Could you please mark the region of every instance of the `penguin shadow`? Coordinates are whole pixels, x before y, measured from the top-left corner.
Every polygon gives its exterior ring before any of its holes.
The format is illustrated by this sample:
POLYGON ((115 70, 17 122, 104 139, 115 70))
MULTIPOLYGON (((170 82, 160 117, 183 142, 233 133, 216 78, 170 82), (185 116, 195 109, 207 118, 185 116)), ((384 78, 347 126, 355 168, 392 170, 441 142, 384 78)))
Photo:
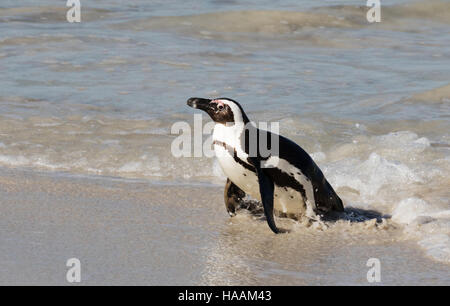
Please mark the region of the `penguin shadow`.
POLYGON ((328 222, 347 221, 351 223, 360 223, 375 220, 376 223, 379 224, 383 223, 383 220, 389 219, 392 217, 389 215, 383 214, 378 211, 374 210, 369 210, 348 206, 344 208, 344 212, 335 212, 333 211, 321 217, 321 220, 328 222))
MULTIPOLYGON (((328 223, 335 223, 339 221, 346 221, 352 223, 361 223, 369 221, 374 220, 377 225, 383 223, 383 220, 390 219, 392 216, 384 214, 374 210, 368 210, 349 206, 345 207, 343 212, 332 211, 324 215, 320 215, 320 219, 316 220, 310 219, 310 222, 320 221, 328 223)), ((262 203, 258 201, 250 199, 243 199, 239 204, 236 211, 246 211, 253 216, 263 221, 265 220, 264 209, 262 203)), ((276 212, 275 215, 280 218, 286 218, 295 220, 299 221, 296 216, 278 212, 276 212)))

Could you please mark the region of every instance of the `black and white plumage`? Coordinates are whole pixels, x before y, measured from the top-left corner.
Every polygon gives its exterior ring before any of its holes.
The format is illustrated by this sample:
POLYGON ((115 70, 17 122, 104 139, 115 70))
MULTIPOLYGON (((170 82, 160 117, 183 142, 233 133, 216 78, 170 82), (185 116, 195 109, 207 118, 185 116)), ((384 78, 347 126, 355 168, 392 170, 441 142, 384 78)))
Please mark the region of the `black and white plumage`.
POLYGON ((285 214, 299 217, 303 215, 314 219, 318 215, 322 215, 332 211, 343 211, 343 205, 341 200, 311 157, 299 146, 292 141, 280 135, 278 136, 279 142, 278 156, 263 157, 258 150, 253 155, 250 146, 254 140, 258 149, 261 135, 266 135, 269 148, 272 134, 269 132, 261 133, 254 124, 250 122, 244 111, 238 102, 227 98, 212 99, 191 98, 186 102, 191 107, 200 109, 208 113, 215 123, 213 135, 214 150, 223 171, 228 178, 225 188, 225 204, 230 215, 234 215, 236 204, 248 194, 262 202, 268 224, 272 231, 276 233, 282 232, 275 224, 273 214, 274 210, 285 214))

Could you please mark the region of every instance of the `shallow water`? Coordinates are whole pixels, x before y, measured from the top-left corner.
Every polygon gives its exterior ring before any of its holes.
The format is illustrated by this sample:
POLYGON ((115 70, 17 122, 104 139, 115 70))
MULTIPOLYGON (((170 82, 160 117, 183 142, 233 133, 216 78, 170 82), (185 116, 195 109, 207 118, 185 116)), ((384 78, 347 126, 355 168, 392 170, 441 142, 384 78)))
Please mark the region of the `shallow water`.
POLYGON ((0 227, 2 231, 0 242, 4 251, 0 253, 0 284, 55 285, 66 285, 67 259, 75 257, 81 261, 81 285, 128 285, 133 284, 156 285, 374 285, 366 280, 368 258, 379 258, 381 266, 381 285, 449 285, 450 266, 425 257, 414 241, 406 238, 395 224, 388 220, 377 226, 373 221, 328 223, 328 227, 309 226, 278 218, 278 224, 291 230, 290 234, 274 235, 261 218, 243 212, 230 219, 223 207, 221 187, 207 185, 152 183, 144 180, 83 176, 0 169, 0 227))
POLYGON ((279 121, 281 133, 294 140, 311 153, 348 206, 378 210, 402 225, 405 235, 412 236, 432 258, 450 263, 449 173, 450 169, 450 42, 450 3, 446 1, 392 1, 382 4, 382 23, 367 24, 365 1, 285 1, 281 4, 268 1, 155 1, 82 1, 82 23, 70 25, 65 19, 66 7, 44 0, 37 5, 35 1, 3 1, 0 15, 0 165, 73 173, 113 176, 194 184, 200 182, 224 183, 223 174, 213 158, 175 158, 170 153, 170 145, 177 135, 171 134, 171 125, 177 121, 193 122, 193 111, 184 104, 190 96, 216 97, 226 96, 240 101, 253 121, 279 121))

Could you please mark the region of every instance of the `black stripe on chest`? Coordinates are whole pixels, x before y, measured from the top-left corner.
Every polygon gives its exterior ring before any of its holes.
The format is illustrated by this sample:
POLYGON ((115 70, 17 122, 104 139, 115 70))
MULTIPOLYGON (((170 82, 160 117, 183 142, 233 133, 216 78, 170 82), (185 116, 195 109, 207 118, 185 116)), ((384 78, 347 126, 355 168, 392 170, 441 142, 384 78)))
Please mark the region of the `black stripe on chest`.
MULTIPOLYGON (((287 187, 288 187, 297 191, 301 194, 306 206, 307 197, 304 186, 297 181, 294 176, 287 173, 278 168, 274 167, 270 167, 268 168, 264 168, 264 172, 271 178, 276 186, 280 187, 284 187, 287 192, 287 187)), ((237 156, 237 152, 235 148, 221 141, 214 140, 212 144, 218 145, 224 147, 233 158, 235 162, 239 163, 241 165, 248 170, 256 173, 255 168, 251 165, 245 162, 237 156)))
POLYGON ((256 173, 255 168, 251 165, 245 162, 237 156, 237 150, 224 142, 215 140, 214 139, 213 144, 218 145, 224 147, 233 158, 235 162, 236 162, 241 165, 248 170, 256 173))

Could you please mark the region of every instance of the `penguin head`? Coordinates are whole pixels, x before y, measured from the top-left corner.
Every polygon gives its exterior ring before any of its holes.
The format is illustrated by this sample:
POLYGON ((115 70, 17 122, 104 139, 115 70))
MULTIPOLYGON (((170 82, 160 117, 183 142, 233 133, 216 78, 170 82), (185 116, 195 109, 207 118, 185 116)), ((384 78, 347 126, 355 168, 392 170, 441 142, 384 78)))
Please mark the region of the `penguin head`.
POLYGON ((227 98, 207 99, 194 97, 187 100, 187 105, 191 107, 205 111, 211 118, 214 122, 222 124, 228 124, 241 123, 245 124, 249 122, 249 120, 239 103, 231 99, 227 98))

